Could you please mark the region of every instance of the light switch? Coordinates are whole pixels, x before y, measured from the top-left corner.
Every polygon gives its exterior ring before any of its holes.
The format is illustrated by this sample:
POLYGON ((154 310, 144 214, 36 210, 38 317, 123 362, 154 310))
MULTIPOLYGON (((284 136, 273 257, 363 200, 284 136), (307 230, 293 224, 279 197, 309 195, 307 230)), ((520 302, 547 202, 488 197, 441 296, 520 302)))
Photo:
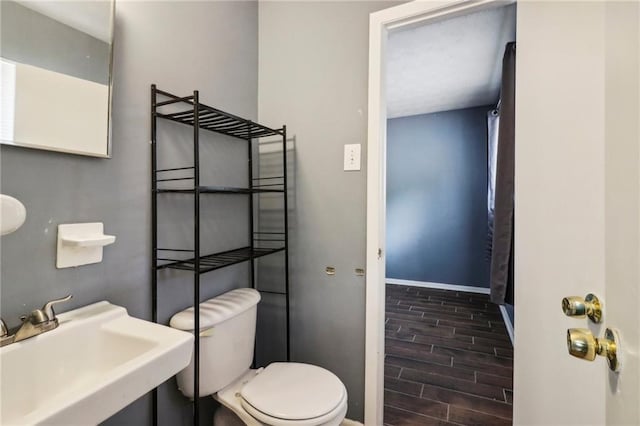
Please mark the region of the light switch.
POLYGON ((344 147, 344 171, 359 171, 361 168, 361 144, 345 144, 344 147))

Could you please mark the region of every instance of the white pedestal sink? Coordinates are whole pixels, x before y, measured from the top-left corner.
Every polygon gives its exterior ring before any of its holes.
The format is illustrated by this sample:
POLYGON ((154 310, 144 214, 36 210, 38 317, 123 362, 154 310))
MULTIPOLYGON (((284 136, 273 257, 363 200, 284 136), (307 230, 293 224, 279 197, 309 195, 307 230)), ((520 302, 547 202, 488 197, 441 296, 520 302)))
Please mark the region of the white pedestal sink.
POLYGON ((189 364, 193 347, 193 335, 154 323, 130 317, 124 308, 105 302, 100 302, 58 315, 60 325, 56 329, 0 349, 0 424, 9 426, 18 425, 94 425, 104 420, 177 373, 189 364))

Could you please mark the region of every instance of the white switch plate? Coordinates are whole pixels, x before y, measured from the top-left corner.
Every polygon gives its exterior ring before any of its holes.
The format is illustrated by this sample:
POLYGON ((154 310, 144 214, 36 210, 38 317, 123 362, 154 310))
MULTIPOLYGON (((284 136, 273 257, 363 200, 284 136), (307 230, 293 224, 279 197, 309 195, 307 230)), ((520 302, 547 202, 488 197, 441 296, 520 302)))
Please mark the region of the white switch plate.
POLYGON ((361 144, 345 144, 344 147, 344 171, 359 171, 361 168, 361 144))

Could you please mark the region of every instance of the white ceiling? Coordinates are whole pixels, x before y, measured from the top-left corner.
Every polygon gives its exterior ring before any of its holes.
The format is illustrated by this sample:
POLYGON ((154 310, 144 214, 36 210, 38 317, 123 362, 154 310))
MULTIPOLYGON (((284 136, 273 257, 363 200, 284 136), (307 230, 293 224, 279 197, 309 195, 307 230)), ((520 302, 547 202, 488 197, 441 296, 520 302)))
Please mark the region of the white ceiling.
POLYGON ((111 43, 113 2, 110 0, 39 0, 14 0, 18 3, 41 14, 49 17, 55 20, 108 43, 111 43))
POLYGON ((390 118, 472 107, 496 103, 499 96, 503 53, 506 43, 515 40, 515 4, 465 15, 409 29, 391 33, 388 40, 387 61, 387 113, 390 118))

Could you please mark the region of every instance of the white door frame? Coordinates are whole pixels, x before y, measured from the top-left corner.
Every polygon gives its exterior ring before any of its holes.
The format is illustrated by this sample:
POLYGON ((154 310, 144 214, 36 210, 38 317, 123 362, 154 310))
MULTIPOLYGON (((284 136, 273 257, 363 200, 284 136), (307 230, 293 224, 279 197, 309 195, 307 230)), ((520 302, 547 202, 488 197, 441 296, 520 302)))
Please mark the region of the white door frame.
POLYGON ((365 370, 365 425, 383 425, 384 355, 385 279, 385 241, 386 157, 386 108, 385 75, 386 42, 390 30, 469 13, 484 9, 508 5, 516 1, 490 0, 420 0, 375 12, 370 15, 369 54, 369 70, 367 190, 366 257, 366 295, 365 370))

